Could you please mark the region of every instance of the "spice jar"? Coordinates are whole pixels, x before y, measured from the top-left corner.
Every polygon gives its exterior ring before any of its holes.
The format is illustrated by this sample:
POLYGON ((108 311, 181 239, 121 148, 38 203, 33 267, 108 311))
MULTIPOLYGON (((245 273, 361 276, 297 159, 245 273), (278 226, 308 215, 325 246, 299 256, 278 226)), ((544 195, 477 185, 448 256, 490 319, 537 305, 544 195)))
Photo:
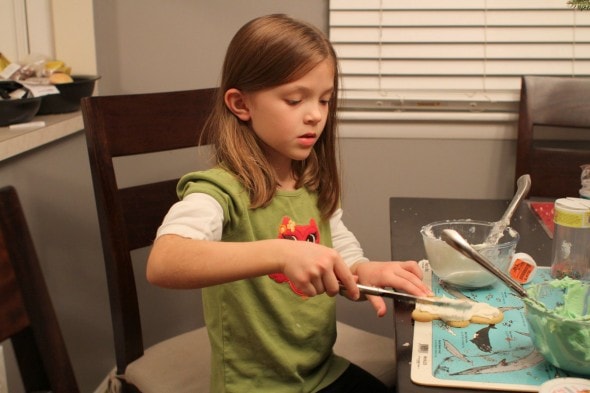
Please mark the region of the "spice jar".
POLYGON ((562 198, 555 201, 554 216, 554 229, 551 266, 551 275, 555 278, 562 278, 567 276, 575 279, 590 280, 590 200, 578 198, 562 198))

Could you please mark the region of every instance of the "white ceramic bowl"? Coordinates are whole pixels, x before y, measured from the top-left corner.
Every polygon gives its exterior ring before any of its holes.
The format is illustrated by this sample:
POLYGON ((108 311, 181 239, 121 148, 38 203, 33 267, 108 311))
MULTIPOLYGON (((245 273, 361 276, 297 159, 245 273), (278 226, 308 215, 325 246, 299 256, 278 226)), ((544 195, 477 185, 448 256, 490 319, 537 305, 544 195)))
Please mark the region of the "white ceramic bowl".
POLYGON ((464 219, 462 220, 450 220, 434 222, 423 226, 420 232, 422 235, 427 257, 434 273, 442 280, 452 285, 467 288, 479 288, 489 286, 500 280, 476 262, 458 252, 440 238, 443 229, 452 229, 458 232, 473 248, 486 257, 500 269, 506 273, 519 239, 519 233, 509 227, 504 230, 503 234, 496 245, 485 245, 484 243, 494 224, 490 222, 464 219))

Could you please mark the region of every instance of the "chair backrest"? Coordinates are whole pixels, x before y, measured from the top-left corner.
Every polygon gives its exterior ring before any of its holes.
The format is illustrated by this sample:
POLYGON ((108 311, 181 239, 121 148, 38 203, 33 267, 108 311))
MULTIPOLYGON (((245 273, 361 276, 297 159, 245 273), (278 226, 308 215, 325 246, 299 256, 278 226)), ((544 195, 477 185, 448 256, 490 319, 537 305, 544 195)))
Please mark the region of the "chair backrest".
POLYGON ((532 185, 529 195, 540 197, 555 197, 578 196, 580 187, 581 164, 590 164, 590 79, 559 77, 526 76, 522 78, 517 144, 516 179, 526 173, 531 175, 532 185), (543 138, 539 138, 541 127, 551 127, 553 133, 543 138))
POLYGON ((120 187, 112 158, 198 146, 203 125, 213 106, 213 99, 217 89, 212 89, 112 96, 96 96, 82 99, 81 106, 84 122, 91 170, 100 228, 111 310, 117 368, 118 373, 124 373, 128 364, 143 355, 144 347, 137 292, 130 251, 152 245, 157 229, 170 206, 177 201, 176 190, 177 178, 154 183, 120 187))
POLYGON ((28 392, 39 391, 52 391, 56 393, 77 393, 79 390, 67 350, 39 263, 24 214, 16 191, 12 186, 0 188, 0 342, 10 338, 14 350, 24 388, 28 392))

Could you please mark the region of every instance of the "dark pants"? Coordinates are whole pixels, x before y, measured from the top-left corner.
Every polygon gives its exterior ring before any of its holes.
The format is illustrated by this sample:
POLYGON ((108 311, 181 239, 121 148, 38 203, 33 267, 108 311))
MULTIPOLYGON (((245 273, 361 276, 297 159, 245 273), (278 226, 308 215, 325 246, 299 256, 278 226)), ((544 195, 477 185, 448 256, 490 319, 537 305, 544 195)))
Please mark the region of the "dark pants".
POLYGON ((352 363, 337 380, 327 387, 317 393, 388 393, 389 389, 378 379, 363 369, 353 364, 352 363))

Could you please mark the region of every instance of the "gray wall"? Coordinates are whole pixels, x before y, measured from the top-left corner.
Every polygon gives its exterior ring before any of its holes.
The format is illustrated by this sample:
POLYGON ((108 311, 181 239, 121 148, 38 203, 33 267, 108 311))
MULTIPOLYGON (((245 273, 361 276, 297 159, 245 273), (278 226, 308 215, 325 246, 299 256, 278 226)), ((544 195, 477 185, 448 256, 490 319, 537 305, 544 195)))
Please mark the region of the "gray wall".
MULTIPOLYGON (((47 146, 0 163, 0 185, 13 184, 19 191, 78 378, 84 392, 92 392, 114 365, 110 318, 98 228, 84 136, 80 133, 47 146)), ((269 13, 283 12, 309 21, 325 29, 327 25, 327 0, 261 0, 251 1, 229 0, 214 1, 196 0, 103 0, 94 2, 98 72, 102 77, 98 86, 102 95, 189 89, 216 86, 226 46, 237 29, 250 18, 269 13)), ((388 197, 393 196, 439 196, 489 198, 510 196, 514 161, 514 140, 384 139, 353 138, 341 140, 343 164, 345 217, 348 227, 355 232, 363 244, 368 256, 377 260, 389 260, 388 197)), ((149 299, 146 339, 151 342, 202 323, 198 291, 167 291, 141 284, 140 293, 149 299)), ((339 301, 340 319, 385 334, 391 334, 391 315, 377 321, 368 305, 339 301)), ((157 163, 125 168, 133 173, 138 168, 161 169, 160 162, 169 162, 172 167, 165 170, 179 175, 193 168, 193 155, 178 160, 161 160, 157 163)), ((143 281, 145 252, 135 256, 139 276, 143 281)))
MULTIPOLYGON (((359 239, 369 257, 378 260, 388 260, 390 256, 389 197, 432 197, 485 199, 490 198, 510 198, 513 190, 516 144, 514 140, 448 139, 378 139, 353 138, 341 140, 342 171, 344 186, 344 219, 359 239)), ((448 217, 453 218, 469 218, 465 217, 448 217)))
POLYGON ((253 1, 225 0, 208 1, 204 0, 128 0, 124 1, 94 1, 98 71, 103 77, 101 84, 101 94, 133 93, 210 87, 217 86, 225 50, 236 31, 249 20, 262 15, 273 13, 285 13, 312 23, 323 29, 327 30, 327 0, 257 0, 253 1))

